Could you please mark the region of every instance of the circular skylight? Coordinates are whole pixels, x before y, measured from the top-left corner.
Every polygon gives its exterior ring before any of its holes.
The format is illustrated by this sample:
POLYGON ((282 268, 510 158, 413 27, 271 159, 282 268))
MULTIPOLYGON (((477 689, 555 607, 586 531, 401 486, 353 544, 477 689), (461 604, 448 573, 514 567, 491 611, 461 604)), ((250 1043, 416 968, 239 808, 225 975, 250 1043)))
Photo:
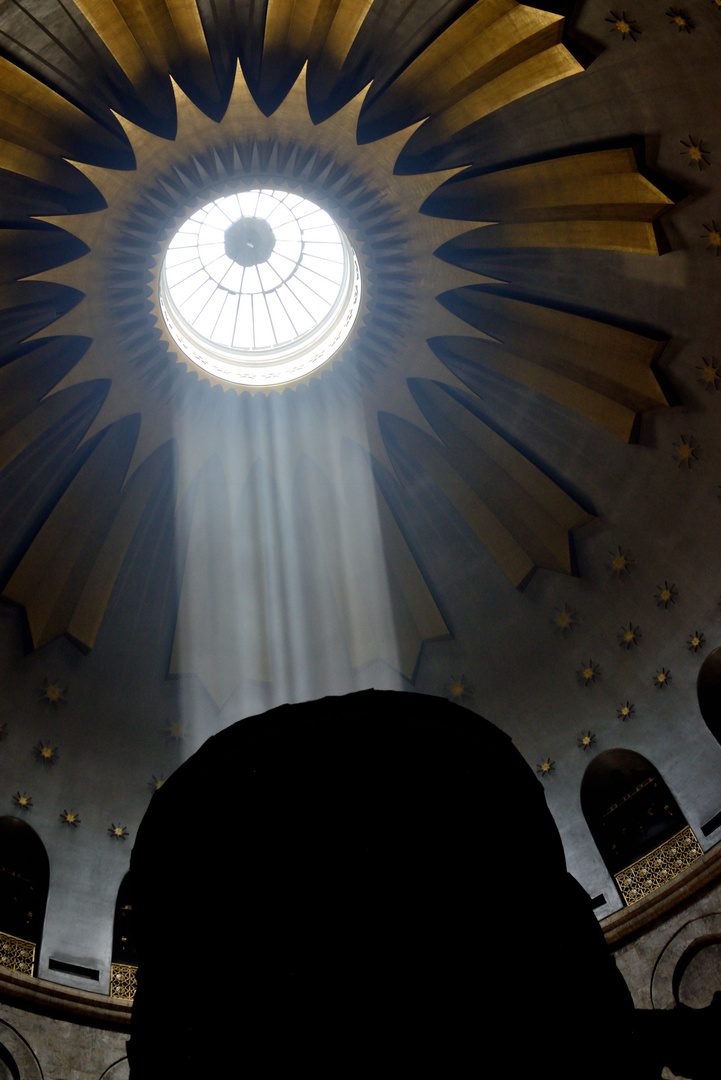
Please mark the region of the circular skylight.
POLYGON ((185 221, 169 244, 160 276, 160 303, 165 322, 178 347, 197 365, 221 379, 250 386, 270 386, 299 379, 327 362, 343 345, 359 312, 362 281, 358 261, 346 236, 326 211, 301 195, 279 190, 264 189, 237 193, 206 204, 185 221))

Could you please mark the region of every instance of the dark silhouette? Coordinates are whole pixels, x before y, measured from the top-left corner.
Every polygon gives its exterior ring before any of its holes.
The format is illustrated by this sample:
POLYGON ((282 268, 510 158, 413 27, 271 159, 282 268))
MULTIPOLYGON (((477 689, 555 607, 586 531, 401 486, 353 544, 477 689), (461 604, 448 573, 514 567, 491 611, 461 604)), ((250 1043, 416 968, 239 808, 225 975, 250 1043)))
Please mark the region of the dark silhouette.
MULTIPOLYGON (((302 1068, 321 1078, 418 1075, 454 1078, 497 1070, 505 1079, 546 1074, 570 1080, 657 1079, 678 1049, 670 1044, 668 1017, 685 1017, 697 1046, 696 1012, 636 1013, 584 891, 566 871, 562 845, 540 784, 505 734, 477 715, 441 699, 406 693, 367 691, 281 708, 239 722, 212 738, 156 792, 139 831, 131 862, 134 919, 140 966, 129 1053, 132 1080, 291 1076, 302 1068)), ((688 1033, 677 1025, 681 1047, 688 1033)), ((692 1072, 693 1080, 716 1074, 692 1072)))

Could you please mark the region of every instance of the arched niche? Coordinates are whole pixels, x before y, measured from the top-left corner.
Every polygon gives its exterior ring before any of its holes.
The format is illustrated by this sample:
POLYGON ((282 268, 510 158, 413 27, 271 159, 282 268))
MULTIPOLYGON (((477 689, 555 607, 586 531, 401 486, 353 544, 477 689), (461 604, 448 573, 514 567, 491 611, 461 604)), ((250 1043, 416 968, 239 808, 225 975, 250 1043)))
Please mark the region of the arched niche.
POLYGON ((632 903, 676 875, 702 853, 667 785, 654 765, 639 753, 623 749, 613 749, 599 754, 586 768, 581 787, 582 811, 607 868, 615 879, 626 903, 632 903), (670 843, 679 836, 678 844, 670 843))
POLYGON ((0 932, 34 944, 36 958, 41 940, 47 899, 49 876, 49 861, 44 845, 32 827, 15 816, 0 817, 0 932))
POLYGON ((114 964, 132 965, 137 966, 138 961, 132 919, 131 878, 128 872, 124 877, 119 888, 116 901, 113 931, 112 960, 114 964))
POLYGON ((700 668, 697 680, 697 692, 700 710, 707 725, 716 740, 721 744, 721 647, 716 647, 705 659, 700 668))

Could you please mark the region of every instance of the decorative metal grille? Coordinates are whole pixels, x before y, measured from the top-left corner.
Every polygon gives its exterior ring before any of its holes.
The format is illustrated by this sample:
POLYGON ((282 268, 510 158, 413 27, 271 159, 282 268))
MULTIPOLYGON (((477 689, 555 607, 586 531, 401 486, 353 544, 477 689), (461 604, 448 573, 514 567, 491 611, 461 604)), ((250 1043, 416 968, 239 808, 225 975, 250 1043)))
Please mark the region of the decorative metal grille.
POLYGON ((35 953, 36 947, 34 943, 0 932, 0 966, 25 974, 32 976, 34 971, 35 953))
POLYGON ((690 827, 686 827, 669 840, 616 875, 615 878, 624 900, 629 906, 673 879, 703 854, 698 841, 690 827))
POLYGON ((137 989, 137 966, 112 963, 111 966, 110 989, 110 996, 118 998, 128 999, 133 1000, 137 989))

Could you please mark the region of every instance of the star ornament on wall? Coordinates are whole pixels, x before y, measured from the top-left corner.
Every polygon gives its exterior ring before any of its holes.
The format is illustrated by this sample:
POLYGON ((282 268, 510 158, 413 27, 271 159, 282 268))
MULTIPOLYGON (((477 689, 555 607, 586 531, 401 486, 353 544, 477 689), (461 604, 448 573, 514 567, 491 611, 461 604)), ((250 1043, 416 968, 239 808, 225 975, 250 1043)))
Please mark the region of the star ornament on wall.
POLYGON ((65 810, 60 814, 61 823, 75 829, 81 822, 80 816, 73 810, 69 811, 65 810))
POLYGON ((52 747, 48 744, 40 740, 33 748, 34 755, 39 762, 45 765, 54 765, 57 761, 59 757, 57 749, 52 747))
POLYGON ((618 546, 617 550, 609 553, 610 559, 608 566, 611 573, 616 578, 621 579, 629 575, 635 565, 633 556, 630 550, 618 546))
POLYGON ((620 646, 628 650, 635 646, 637 646, 641 637, 640 626, 634 626, 631 621, 627 627, 623 627, 617 637, 620 646))
POLYGON ((705 224, 702 226, 706 231, 706 235, 701 237, 707 241, 707 249, 711 251, 717 256, 721 255, 721 227, 714 218, 709 225, 705 224))
POLYGON ((682 9, 677 9, 670 7, 666 13, 669 20, 670 25, 678 27, 679 32, 685 32, 690 33, 695 29, 695 25, 690 15, 682 9))
POLYGON ((721 370, 718 359, 714 356, 708 358, 702 357, 702 363, 696 366, 699 373, 698 382, 708 390, 718 390, 721 386, 721 370))
POLYGON ((562 608, 555 610, 553 615, 552 622, 557 633, 564 635, 568 634, 578 622, 578 616, 570 607, 568 603, 564 603, 562 608))
POLYGON ((680 153, 687 157, 689 166, 695 165, 700 169, 706 167, 710 167, 711 163, 709 158, 710 150, 705 147, 702 140, 695 141, 691 135, 687 141, 681 140, 682 145, 686 147, 686 150, 680 153))
POLYGON ((580 683, 585 686, 595 685, 601 676, 601 668, 599 664, 590 660, 586 663, 582 664, 577 673, 580 683))
POLYGON ((119 824, 111 823, 111 825, 107 831, 111 839, 121 841, 126 839, 130 835, 126 827, 119 824))
POLYGON ((446 696, 452 701, 462 704, 470 700, 473 695, 473 688, 464 675, 456 676, 451 678, 446 685, 446 696))
POLYGON ((691 469, 694 464, 699 460, 699 456, 701 449, 699 444, 693 436, 688 437, 681 435, 678 441, 673 444, 673 456, 679 468, 691 469))
MULTIPOLYGON (((143 8, 129 25, 109 0, 83 7, 98 53, 106 50, 128 78, 128 102, 102 125, 7 59, 0 78, 20 118, 8 138, 14 168, 34 181, 39 145, 49 186, 84 190, 93 210, 37 216, 41 230, 20 230, 17 256, 50 235, 64 249, 58 266, 19 276, 18 321, 38 297, 58 318, 31 338, 22 368, 44 411, 57 419, 82 408, 89 414, 81 436, 90 456, 27 549, 4 594, 25 607, 35 648, 65 633, 87 650, 94 646, 112 589, 159 475, 171 458, 177 418, 182 413, 180 502, 213 477, 232 505, 257 482, 257 462, 294 498, 306 474, 340 507, 349 496, 349 459, 358 462, 376 493, 393 588, 409 612, 397 666, 411 678, 423 642, 449 633, 437 602, 398 523, 408 496, 402 461, 409 458, 471 528, 514 587, 523 588, 537 567, 572 573, 569 535, 590 516, 537 462, 544 447, 522 451, 499 433, 478 386, 478 372, 496 373, 627 442, 633 437, 638 413, 668 405, 652 369, 665 343, 516 295, 506 282, 453 265, 494 252, 577 248, 658 256, 658 219, 672 201, 646 179, 631 148, 565 154, 473 175, 467 170, 428 171, 436 150, 496 110, 583 71, 562 43, 563 17, 514 3, 489 29, 486 3, 472 3, 387 83, 346 96, 343 65, 366 30, 371 4, 328 0, 309 30, 306 5, 296 3, 286 19, 267 19, 255 52, 261 63, 251 91, 239 66, 221 88, 215 76, 227 61, 183 5, 156 0, 151 27, 143 8), (342 348, 313 373, 272 388, 262 381, 238 387, 175 341, 162 314, 160 279, 164 256, 178 227, 214 199, 238 192, 277 190, 306 195, 338 222, 358 256, 362 310, 342 348), (106 514, 90 521, 76 513, 77 549, 49 568, 50 541, 90 473, 106 514), (133 122, 152 85, 178 121, 173 137, 156 133, 150 104, 147 129, 133 122), (56 349, 66 345, 60 380, 45 387, 42 350, 56 349), (282 456, 265 452, 276 422, 288 443, 282 456), (214 86, 214 104, 193 88, 195 79, 214 86), (482 45, 488 33, 496 61, 489 65, 482 45), (25 129, 35 132, 32 149, 23 144, 25 129), (618 213, 608 218, 609 192, 618 213)), ((217 652, 191 672, 174 649, 170 674, 197 674, 221 705, 237 686, 217 652)), ((379 658, 371 600, 360 588, 352 603, 368 608, 366 636, 344 631, 354 669, 379 658)), ((208 560, 191 539, 179 600, 179 638, 191 611, 194 572, 208 560)), ((265 641, 250 677, 271 678, 265 641)), ((216 553, 221 582, 234 554, 229 543, 216 553)), ((230 662, 238 657, 230 630, 217 636, 230 662)), ((328 564, 338 557, 333 537, 322 537, 328 564)), ((27 424, 15 433, 24 451, 34 427, 27 424)), ((194 521, 212 512, 198 496, 194 521)))
POLYGON ((617 717, 625 722, 635 714, 635 705, 629 701, 624 702, 617 709, 617 717))
POLYGON ((624 10, 620 15, 612 11, 604 21, 611 23, 611 32, 618 31, 623 39, 630 37, 634 42, 642 32, 637 23, 637 20, 629 18, 624 10))
POLYGON ((663 586, 657 586, 657 590, 654 596, 658 607, 668 609, 676 604, 678 596, 678 590, 675 584, 664 581, 663 586))
POLYGON ((67 703, 67 688, 61 685, 59 681, 55 679, 45 678, 40 689, 39 694, 40 700, 45 702, 50 706, 56 708, 67 703))
POLYGON ((659 689, 664 689, 671 685, 672 677, 670 670, 663 667, 656 672, 653 681, 655 686, 659 689))
POLYGON ((32 797, 23 792, 23 793, 18 792, 12 796, 12 803, 19 809, 25 811, 29 811, 33 805, 32 797))

